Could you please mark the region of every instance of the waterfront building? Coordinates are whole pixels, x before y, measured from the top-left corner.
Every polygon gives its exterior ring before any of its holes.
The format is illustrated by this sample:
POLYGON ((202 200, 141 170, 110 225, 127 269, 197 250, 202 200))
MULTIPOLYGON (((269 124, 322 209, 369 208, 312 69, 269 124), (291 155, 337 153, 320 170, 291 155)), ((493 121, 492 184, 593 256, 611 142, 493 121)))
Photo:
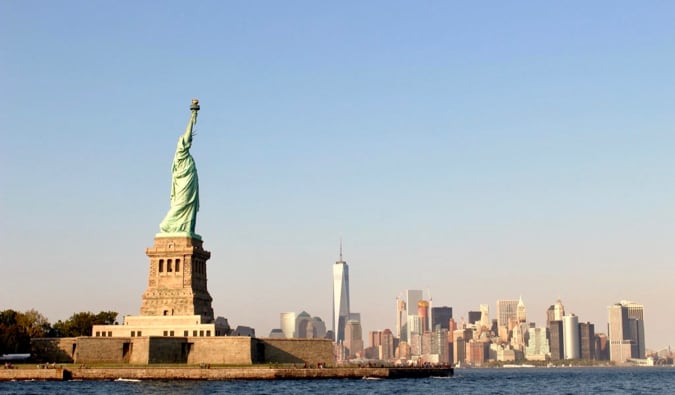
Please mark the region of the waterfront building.
POLYGON ((453 359, 454 363, 465 363, 466 357, 466 345, 473 337, 473 331, 469 329, 458 329, 453 332, 453 359))
POLYGON ((609 352, 608 339, 606 334, 602 333, 596 333, 594 338, 595 340, 595 357, 597 360, 608 361, 609 359, 609 352))
POLYGON ((549 323, 549 344, 550 348, 551 360, 560 360, 564 359, 563 331, 563 320, 554 320, 549 323))
POLYGON ((563 316, 563 329, 564 359, 580 359, 579 328, 578 317, 573 314, 563 316))
POLYGON ((360 357, 363 353, 364 347, 362 335, 362 330, 360 321, 349 319, 345 326, 345 337, 344 344, 347 349, 348 354, 349 358, 356 358, 360 357))
POLYGON ((422 354, 422 334, 418 332, 411 332, 410 336, 410 340, 409 343, 411 356, 421 356, 422 354))
POLYGON ((594 324, 588 322, 584 323, 579 323, 580 354, 580 358, 584 360, 592 360, 596 359, 595 354, 595 341, 594 324))
POLYGON ((295 326, 296 316, 294 312, 285 312, 280 314, 280 323, 281 329, 285 337, 286 338, 290 339, 295 337, 295 326))
POLYGON ((629 338, 633 343, 631 354, 632 354, 632 358, 645 359, 645 344, 644 321, 644 306, 638 303, 622 300, 620 303, 628 310, 629 330, 630 328, 629 338))
POLYGON ((379 348, 379 359, 383 361, 389 361, 395 358, 394 350, 394 335, 390 329, 384 329, 381 333, 379 348))
POLYGON ((349 268, 347 264, 343 259, 342 250, 342 242, 340 242, 340 251, 339 260, 333 266, 333 325, 332 327, 336 342, 345 341, 345 326, 350 317, 349 288, 349 268))
POLYGON ((634 302, 622 301, 613 305, 608 308, 609 317, 608 332, 610 359, 617 363, 622 363, 631 358, 644 358, 645 354, 644 326, 643 305, 634 302))
POLYGON ((447 329, 442 329, 437 325, 437 329, 432 332, 431 342, 431 354, 438 355, 438 362, 443 363, 450 364, 449 341, 449 333, 447 329))
POLYGON ((427 331, 422 334, 421 341, 422 339, 421 346, 421 355, 428 357, 425 359, 429 360, 429 355, 434 354, 435 354, 432 349, 433 339, 433 333, 427 331))
POLYGON ((482 340, 470 339, 466 344, 466 362, 473 366, 481 366, 488 360, 490 345, 490 343, 482 340))
POLYGON ((400 341, 398 345, 395 350, 395 358, 399 360, 409 360, 411 357, 411 349, 409 344, 405 341, 400 341))
POLYGON ((533 360, 542 361, 546 359, 546 355, 550 353, 549 342, 547 336, 547 332, 546 328, 534 327, 530 327, 528 330, 528 341, 524 351, 525 357, 528 360, 533 360))

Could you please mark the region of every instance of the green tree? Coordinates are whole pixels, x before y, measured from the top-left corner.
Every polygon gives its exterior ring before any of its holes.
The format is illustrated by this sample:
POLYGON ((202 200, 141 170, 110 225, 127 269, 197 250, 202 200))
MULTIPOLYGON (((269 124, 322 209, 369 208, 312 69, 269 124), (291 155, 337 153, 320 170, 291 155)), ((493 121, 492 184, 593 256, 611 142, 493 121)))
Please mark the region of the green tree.
POLYGON ((102 311, 97 314, 90 312, 81 312, 73 314, 69 319, 64 322, 59 320, 53 327, 56 337, 67 337, 90 336, 92 335, 92 325, 111 325, 115 323, 118 313, 111 311, 102 311))
POLYGON ((52 327, 46 317, 33 308, 17 316, 17 324, 24 328, 27 334, 32 338, 45 337, 49 336, 52 327))
POLYGON ((26 353, 30 352, 30 337, 25 329, 19 322, 22 318, 22 313, 10 309, 0 312, 0 353, 26 353))

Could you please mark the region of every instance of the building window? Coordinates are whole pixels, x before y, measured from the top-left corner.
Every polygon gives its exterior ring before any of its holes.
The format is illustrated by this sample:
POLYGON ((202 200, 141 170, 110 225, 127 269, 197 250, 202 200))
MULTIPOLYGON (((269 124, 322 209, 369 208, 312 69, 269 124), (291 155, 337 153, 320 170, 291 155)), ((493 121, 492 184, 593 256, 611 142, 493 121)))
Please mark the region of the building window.
POLYGON ((169 259, 167 261, 167 272, 172 272, 172 261, 173 260, 169 259))
POLYGON ((112 331, 108 331, 108 337, 112 337, 112 331))
POLYGON ((175 262, 175 272, 179 272, 180 270, 180 259, 176 259, 175 262))
POLYGON ((206 336, 209 337, 211 336, 211 331, 209 330, 206 331, 206 336))
POLYGON ((169 332, 169 336, 173 337, 174 335, 174 331, 173 330, 169 332))
POLYGON ((199 336, 202 337, 204 336, 204 331, 202 330, 199 331, 199 336))
POLYGON ((135 331, 131 331, 131 337, 135 337, 135 331))
POLYGON ((165 260, 161 259, 159 261, 159 271, 161 274, 164 270, 164 261, 165 260))
POLYGON ((163 331, 163 336, 168 336, 168 331, 163 331))
POLYGON ((138 331, 137 334, 138 337, 142 336, 142 331, 138 331))
POLYGON ((97 331, 95 335, 96 337, 100 337, 101 334, 100 331, 97 331))
POLYGON ((197 335, 197 331, 195 330, 193 330, 193 336, 196 337, 197 335))
POLYGON ((185 330, 184 333, 184 337, 188 337, 189 335, 189 331, 185 330))

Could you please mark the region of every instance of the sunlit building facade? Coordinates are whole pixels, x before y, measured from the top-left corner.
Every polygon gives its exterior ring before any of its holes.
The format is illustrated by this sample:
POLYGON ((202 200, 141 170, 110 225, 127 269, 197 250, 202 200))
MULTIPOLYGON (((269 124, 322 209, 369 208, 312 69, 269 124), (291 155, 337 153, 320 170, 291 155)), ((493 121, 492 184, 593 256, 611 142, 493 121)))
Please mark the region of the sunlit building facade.
POLYGON ((333 266, 333 332, 337 343, 345 340, 345 326, 350 317, 349 290, 349 268, 347 264, 343 259, 342 254, 342 246, 340 246, 340 259, 333 266))

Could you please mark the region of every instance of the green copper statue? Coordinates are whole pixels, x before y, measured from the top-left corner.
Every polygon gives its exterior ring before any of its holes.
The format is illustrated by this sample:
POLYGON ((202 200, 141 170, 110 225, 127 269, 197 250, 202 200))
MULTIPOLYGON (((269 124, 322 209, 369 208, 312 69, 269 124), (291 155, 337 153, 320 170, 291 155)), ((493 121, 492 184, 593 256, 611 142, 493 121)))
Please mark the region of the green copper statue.
POLYGON ((192 142, 193 128, 196 123, 199 106, 199 101, 193 98, 191 108, 191 117, 188 123, 184 134, 179 137, 172 167, 171 207, 160 225, 160 233, 187 233, 192 237, 200 237, 195 234, 196 216, 199 209, 199 197, 198 178, 195 163, 189 151, 192 142))

